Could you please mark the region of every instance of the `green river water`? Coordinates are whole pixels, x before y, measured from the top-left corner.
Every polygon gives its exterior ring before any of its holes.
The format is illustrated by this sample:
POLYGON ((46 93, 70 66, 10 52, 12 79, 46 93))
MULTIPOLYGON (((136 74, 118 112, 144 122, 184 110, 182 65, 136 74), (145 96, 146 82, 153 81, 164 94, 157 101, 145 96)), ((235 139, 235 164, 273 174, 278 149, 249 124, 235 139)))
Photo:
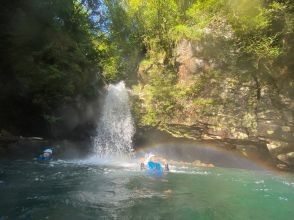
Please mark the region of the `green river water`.
POLYGON ((293 219, 294 213, 294 175, 288 174, 228 168, 201 168, 171 167, 171 171, 162 177, 151 176, 139 170, 137 163, 123 163, 119 165, 108 165, 84 161, 53 161, 49 163, 39 163, 35 161, 16 160, 18 161, 0 161, 0 219, 132 219, 249 219, 293 219))

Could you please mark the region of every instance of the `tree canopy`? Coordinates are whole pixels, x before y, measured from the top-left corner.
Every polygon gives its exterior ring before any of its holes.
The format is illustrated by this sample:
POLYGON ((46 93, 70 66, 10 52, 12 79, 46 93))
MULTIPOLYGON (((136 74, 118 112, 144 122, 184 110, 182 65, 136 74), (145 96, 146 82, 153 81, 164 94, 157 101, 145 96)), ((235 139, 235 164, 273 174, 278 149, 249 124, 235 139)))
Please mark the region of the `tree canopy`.
POLYGON ((102 62, 108 56, 101 45, 108 43, 99 27, 92 21, 91 17, 98 6, 91 1, 83 1, 67 0, 63 1, 53 0, 32 0, 14 1, 4 1, 0 6, 1 28, 1 46, 0 77, 1 127, 7 127, 17 124, 18 129, 27 129, 22 132, 32 129, 37 133, 43 130, 46 134, 46 124, 54 123, 58 118, 55 114, 57 108, 63 105, 72 105, 78 97, 89 99, 97 96, 97 87, 101 82, 102 62))
POLYGON ((209 108, 214 105, 220 104, 221 100, 203 96, 206 83, 212 79, 219 81, 231 76, 235 81, 250 82, 254 84, 254 97, 250 102, 252 109, 256 108, 262 89, 267 87, 278 93, 282 86, 281 81, 294 80, 290 73, 293 69, 293 2, 284 0, 122 0, 12 0, 3 2, 0 7, 1 30, 0 37, 1 52, 0 67, 0 127, 9 129, 20 128, 19 133, 25 132, 27 127, 36 132, 47 133, 50 126, 61 121, 63 116, 57 113, 60 106, 78 106, 78 100, 89 100, 98 98, 98 90, 103 84, 125 79, 131 84, 139 84, 133 89, 144 98, 137 112, 140 116, 140 122, 145 125, 154 125, 171 119, 175 112, 181 112, 188 102, 195 106, 209 108), (190 85, 179 85, 177 47, 184 40, 191 42, 199 42, 207 48, 200 55, 219 68, 207 70, 190 85))

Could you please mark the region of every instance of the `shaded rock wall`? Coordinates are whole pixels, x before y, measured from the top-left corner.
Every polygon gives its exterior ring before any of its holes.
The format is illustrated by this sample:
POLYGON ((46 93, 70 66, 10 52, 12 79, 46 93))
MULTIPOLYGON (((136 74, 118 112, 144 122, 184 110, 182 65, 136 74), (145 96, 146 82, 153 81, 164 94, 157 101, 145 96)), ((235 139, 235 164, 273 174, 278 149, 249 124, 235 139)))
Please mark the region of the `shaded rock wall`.
MULTIPOLYGON (((260 94, 257 94, 257 90, 256 81, 252 78, 243 78, 234 74, 224 74, 217 77, 212 77, 207 82, 199 96, 205 98, 209 97, 219 101, 217 105, 206 108, 209 114, 200 113, 201 105, 193 109, 187 105, 183 111, 185 120, 173 119, 177 123, 167 125, 165 129, 174 135, 197 139, 221 139, 238 145, 238 141, 248 140, 253 142, 258 143, 269 151, 274 159, 277 159, 279 167, 294 166, 294 144, 293 121, 293 111, 294 107, 293 96, 293 79, 290 77, 276 78, 277 91, 266 85, 261 86, 260 94)), ((230 72, 225 68, 230 65, 217 59, 211 53, 214 47, 221 50, 219 46, 215 45, 211 45, 207 48, 207 41, 203 42, 194 42, 184 39, 178 43, 178 45, 175 51, 178 68, 178 84, 193 85, 204 76, 210 72, 220 70, 223 72, 230 72)), ((229 62, 234 62, 234 54, 237 51, 232 51, 231 57, 229 62)))

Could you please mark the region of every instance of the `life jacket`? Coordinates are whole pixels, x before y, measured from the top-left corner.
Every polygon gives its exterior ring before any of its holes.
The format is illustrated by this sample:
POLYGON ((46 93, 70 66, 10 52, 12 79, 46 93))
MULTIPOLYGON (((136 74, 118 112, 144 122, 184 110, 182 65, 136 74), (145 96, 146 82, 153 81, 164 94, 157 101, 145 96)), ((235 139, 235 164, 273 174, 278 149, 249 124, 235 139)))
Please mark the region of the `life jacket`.
POLYGON ((52 160, 52 155, 48 157, 43 157, 45 156, 41 155, 36 159, 39 161, 48 161, 52 160))
POLYGON ((159 175, 163 175, 164 171, 163 167, 162 167, 161 163, 157 162, 149 161, 146 166, 147 170, 148 173, 151 174, 159 175))

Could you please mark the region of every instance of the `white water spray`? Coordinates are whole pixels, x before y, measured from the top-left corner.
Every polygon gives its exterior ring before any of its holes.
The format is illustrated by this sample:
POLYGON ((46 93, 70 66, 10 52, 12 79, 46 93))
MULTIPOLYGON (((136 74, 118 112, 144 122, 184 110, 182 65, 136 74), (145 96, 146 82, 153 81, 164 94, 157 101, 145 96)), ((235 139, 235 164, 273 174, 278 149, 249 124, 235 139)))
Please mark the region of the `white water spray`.
POLYGON ((113 86, 112 84, 108 86, 102 110, 102 117, 98 120, 97 129, 97 134, 94 140, 94 149, 97 156, 101 158, 106 160, 116 158, 129 158, 131 155, 133 150, 132 143, 132 138, 134 134, 134 130, 133 121, 130 109, 128 92, 125 86, 125 82, 121 82, 113 86))

